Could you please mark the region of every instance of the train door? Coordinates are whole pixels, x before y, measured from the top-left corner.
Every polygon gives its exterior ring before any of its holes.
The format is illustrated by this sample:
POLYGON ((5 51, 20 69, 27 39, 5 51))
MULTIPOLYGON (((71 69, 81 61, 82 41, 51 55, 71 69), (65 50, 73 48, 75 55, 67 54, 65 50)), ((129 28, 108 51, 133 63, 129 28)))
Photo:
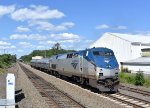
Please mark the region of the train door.
POLYGON ((79 56, 79 57, 80 65, 79 63, 80 72, 83 73, 83 56, 79 56))
POLYGON ((87 51, 84 51, 83 56, 83 73, 85 76, 88 75, 88 61, 86 59, 88 56, 89 51, 85 50, 87 51))
POLYGON ((51 66, 52 60, 49 60, 49 67, 48 65, 49 70, 51 70, 51 66))

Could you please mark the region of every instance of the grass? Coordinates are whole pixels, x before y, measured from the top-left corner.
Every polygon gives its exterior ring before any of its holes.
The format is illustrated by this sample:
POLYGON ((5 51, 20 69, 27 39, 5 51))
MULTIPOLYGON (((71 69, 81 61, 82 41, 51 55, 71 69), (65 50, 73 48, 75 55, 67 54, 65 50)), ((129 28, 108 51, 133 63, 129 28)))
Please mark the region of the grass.
MULTIPOLYGON (((132 84, 135 85, 137 80, 136 76, 137 78, 136 74, 129 73, 121 72, 119 74, 121 84, 122 83, 132 84)), ((146 77, 148 78, 144 78, 144 81, 143 86, 146 87, 150 87, 150 77, 146 77)), ((140 79, 139 78, 139 80, 140 80, 140 79)))
POLYGON ((133 74, 121 72, 119 74, 120 78, 120 82, 123 83, 127 83, 131 84, 134 83, 134 79, 135 75, 133 74))
POLYGON ((144 86, 146 87, 150 87, 150 77, 148 78, 146 78, 145 81, 144 86))
POLYGON ((4 73, 6 71, 4 69, 0 68, 0 75, 4 73))

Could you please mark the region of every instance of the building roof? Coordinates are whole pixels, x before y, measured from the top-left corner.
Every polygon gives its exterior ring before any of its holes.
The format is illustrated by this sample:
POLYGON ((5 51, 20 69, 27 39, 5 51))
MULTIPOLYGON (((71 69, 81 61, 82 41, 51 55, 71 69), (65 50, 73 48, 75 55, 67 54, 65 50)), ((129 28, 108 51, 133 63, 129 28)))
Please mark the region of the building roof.
MULTIPOLYGON (((133 44, 136 43, 134 44, 139 43, 150 44, 150 36, 142 35, 138 35, 128 34, 114 33, 105 33, 111 35, 112 35, 119 38, 126 40, 133 43, 133 44)), ((104 35, 105 35, 105 34, 104 33, 104 35)))
POLYGON ((105 33, 89 46, 91 48, 96 45, 99 45, 100 41, 103 40, 103 36, 105 40, 106 37, 109 38, 109 36, 113 36, 114 37, 119 38, 126 41, 131 42, 132 45, 137 45, 150 46, 150 34, 149 36, 147 35, 139 35, 127 34, 115 33, 107 32, 105 33))
POLYGON ((150 57, 140 57, 126 62, 122 62, 122 64, 131 65, 150 65, 150 57))

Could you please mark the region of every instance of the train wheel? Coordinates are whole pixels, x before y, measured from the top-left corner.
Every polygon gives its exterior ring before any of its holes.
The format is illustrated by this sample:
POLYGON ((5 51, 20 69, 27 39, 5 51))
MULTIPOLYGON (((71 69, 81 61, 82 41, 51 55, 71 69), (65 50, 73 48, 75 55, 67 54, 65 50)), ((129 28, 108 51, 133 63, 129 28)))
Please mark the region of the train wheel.
POLYGON ((85 85, 89 85, 89 79, 85 78, 84 83, 85 85))

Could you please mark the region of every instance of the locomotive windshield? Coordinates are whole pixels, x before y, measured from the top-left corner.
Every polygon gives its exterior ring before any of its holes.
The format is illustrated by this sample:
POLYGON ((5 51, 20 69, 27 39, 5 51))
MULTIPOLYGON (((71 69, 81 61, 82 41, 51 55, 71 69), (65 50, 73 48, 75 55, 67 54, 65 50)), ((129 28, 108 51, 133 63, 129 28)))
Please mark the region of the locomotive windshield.
POLYGON ((105 52, 97 51, 93 51, 93 55, 96 56, 113 56, 114 55, 113 52, 105 52))

